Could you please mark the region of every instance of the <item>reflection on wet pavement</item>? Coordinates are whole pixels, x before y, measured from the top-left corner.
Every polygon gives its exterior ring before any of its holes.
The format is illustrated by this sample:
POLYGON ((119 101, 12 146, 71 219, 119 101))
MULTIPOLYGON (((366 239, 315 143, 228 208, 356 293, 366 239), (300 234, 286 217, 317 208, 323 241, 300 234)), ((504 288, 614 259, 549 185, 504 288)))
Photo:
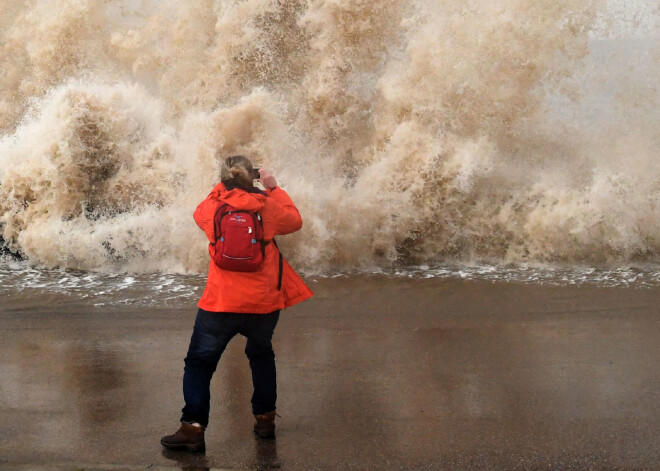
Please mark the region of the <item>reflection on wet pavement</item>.
POLYGON ((281 468, 282 465, 278 458, 277 451, 277 439, 267 440, 260 439, 255 437, 254 441, 255 445, 255 463, 253 467, 255 470, 262 471, 276 470, 281 468))
POLYGON ((212 407, 205 454, 164 451, 159 444, 160 437, 178 428, 183 360, 192 329, 195 308, 122 310, 79 306, 12 309, 0 305, 0 468, 25 464, 82 463, 189 470, 232 469, 469 469, 512 468, 524 469, 643 468, 660 462, 660 413, 657 406, 660 377, 656 368, 660 359, 658 290, 549 287, 483 284, 466 282, 355 279, 328 280, 315 284, 316 298, 284 313, 275 334, 279 387, 277 440, 255 439, 250 411, 251 381, 242 338, 235 339, 226 350, 212 384, 212 407))
POLYGON ((163 448, 162 451, 162 456, 168 460, 173 461, 175 465, 184 471, 208 471, 211 469, 205 452, 199 453, 191 453, 184 451, 176 451, 163 448))
POLYGON ((126 372, 129 368, 124 363, 120 352, 109 350, 97 340, 95 343, 83 342, 75 344, 63 352, 65 362, 66 378, 65 387, 69 392, 78 405, 77 409, 81 412, 81 420, 92 426, 97 426, 120 419, 125 416, 128 411, 128 403, 111 394, 112 390, 123 389, 126 385, 126 372))

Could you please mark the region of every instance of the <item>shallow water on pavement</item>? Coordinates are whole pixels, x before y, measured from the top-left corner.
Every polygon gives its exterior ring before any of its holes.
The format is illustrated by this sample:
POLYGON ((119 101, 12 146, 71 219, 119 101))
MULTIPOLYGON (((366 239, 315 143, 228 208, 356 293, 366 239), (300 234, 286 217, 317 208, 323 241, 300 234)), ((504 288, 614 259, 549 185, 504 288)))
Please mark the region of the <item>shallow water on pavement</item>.
MULTIPOLYGON (((158 438, 175 430, 182 404, 181 373, 195 314, 194 301, 175 301, 181 306, 129 304, 95 306, 101 298, 81 298, 36 287, 31 298, 2 295, 0 310, 0 464, 88 463, 190 469, 413 469, 417 470, 522 469, 647 469, 660 460, 658 434, 660 419, 657 407, 660 378, 656 367, 660 359, 659 289, 514 283, 430 278, 344 276, 312 282, 316 296, 282 314, 274 339, 278 372, 278 437, 270 444, 254 439, 249 404, 252 386, 242 338, 231 341, 212 382, 211 424, 207 432, 207 452, 202 455, 163 452, 158 438)), ((139 287, 140 277, 112 295, 121 300, 148 299, 149 291, 139 287)), ((117 287, 127 283, 124 277, 116 277, 117 287)))
MULTIPOLYGON (((92 272, 58 269, 48 269, 36 267, 25 261, 0 260, 0 295, 5 296, 29 298, 46 294, 66 296, 77 302, 83 301, 94 306, 182 306, 195 302, 202 294, 206 276, 197 274, 170 274, 164 273, 142 274, 92 272)), ((374 276, 380 278, 403 279, 435 279, 507 282, 556 286, 626 287, 646 289, 660 286, 660 265, 647 265, 616 268, 603 268, 566 266, 492 265, 486 264, 466 265, 448 264, 437 266, 425 265, 384 270, 376 269, 359 272, 343 272, 319 274, 306 274, 305 279, 312 284, 321 279, 358 276, 374 276)))

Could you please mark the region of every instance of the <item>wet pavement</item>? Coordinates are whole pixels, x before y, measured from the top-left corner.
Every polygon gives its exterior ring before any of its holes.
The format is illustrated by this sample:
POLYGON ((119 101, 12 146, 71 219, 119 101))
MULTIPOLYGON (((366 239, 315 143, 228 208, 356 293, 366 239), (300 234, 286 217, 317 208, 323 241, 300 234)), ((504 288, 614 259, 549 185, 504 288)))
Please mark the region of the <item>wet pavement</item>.
POLYGON ((411 280, 359 277, 323 280, 313 284, 315 298, 283 313, 275 335, 279 391, 277 440, 265 441, 253 438, 250 410, 251 380, 242 337, 234 339, 223 356, 212 384, 212 407, 205 454, 163 451, 159 438, 176 430, 182 401, 181 384, 183 362, 195 314, 194 305, 113 308, 89 305, 72 297, 4 295, 0 303, 0 470, 45 469, 285 469, 660 469, 660 289, 537 286, 449 280, 411 280))

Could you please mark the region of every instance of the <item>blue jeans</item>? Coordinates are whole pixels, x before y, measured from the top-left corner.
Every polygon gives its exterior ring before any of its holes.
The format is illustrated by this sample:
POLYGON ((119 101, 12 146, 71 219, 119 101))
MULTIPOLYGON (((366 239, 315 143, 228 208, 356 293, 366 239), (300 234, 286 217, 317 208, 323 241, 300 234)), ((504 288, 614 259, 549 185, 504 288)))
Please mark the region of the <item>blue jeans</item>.
POLYGON ((252 405, 253 415, 262 414, 275 410, 276 396, 276 378, 275 357, 271 341, 275 327, 279 318, 279 310, 266 314, 252 314, 211 312, 199 309, 185 362, 183 385, 185 405, 182 411, 182 422, 196 422, 205 427, 208 425, 210 405, 210 382, 221 356, 230 340, 238 333, 248 338, 245 351, 248 358, 252 374, 253 388, 252 405))

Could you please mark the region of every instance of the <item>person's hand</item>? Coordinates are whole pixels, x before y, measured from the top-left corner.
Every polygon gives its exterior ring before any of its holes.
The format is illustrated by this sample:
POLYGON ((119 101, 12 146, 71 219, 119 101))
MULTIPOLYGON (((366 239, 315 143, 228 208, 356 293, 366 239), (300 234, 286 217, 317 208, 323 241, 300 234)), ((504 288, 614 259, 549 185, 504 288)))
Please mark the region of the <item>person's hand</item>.
POLYGON ((277 182, 274 176, 267 170, 263 168, 259 168, 260 178, 260 182, 267 188, 273 189, 273 188, 277 187, 277 182))

